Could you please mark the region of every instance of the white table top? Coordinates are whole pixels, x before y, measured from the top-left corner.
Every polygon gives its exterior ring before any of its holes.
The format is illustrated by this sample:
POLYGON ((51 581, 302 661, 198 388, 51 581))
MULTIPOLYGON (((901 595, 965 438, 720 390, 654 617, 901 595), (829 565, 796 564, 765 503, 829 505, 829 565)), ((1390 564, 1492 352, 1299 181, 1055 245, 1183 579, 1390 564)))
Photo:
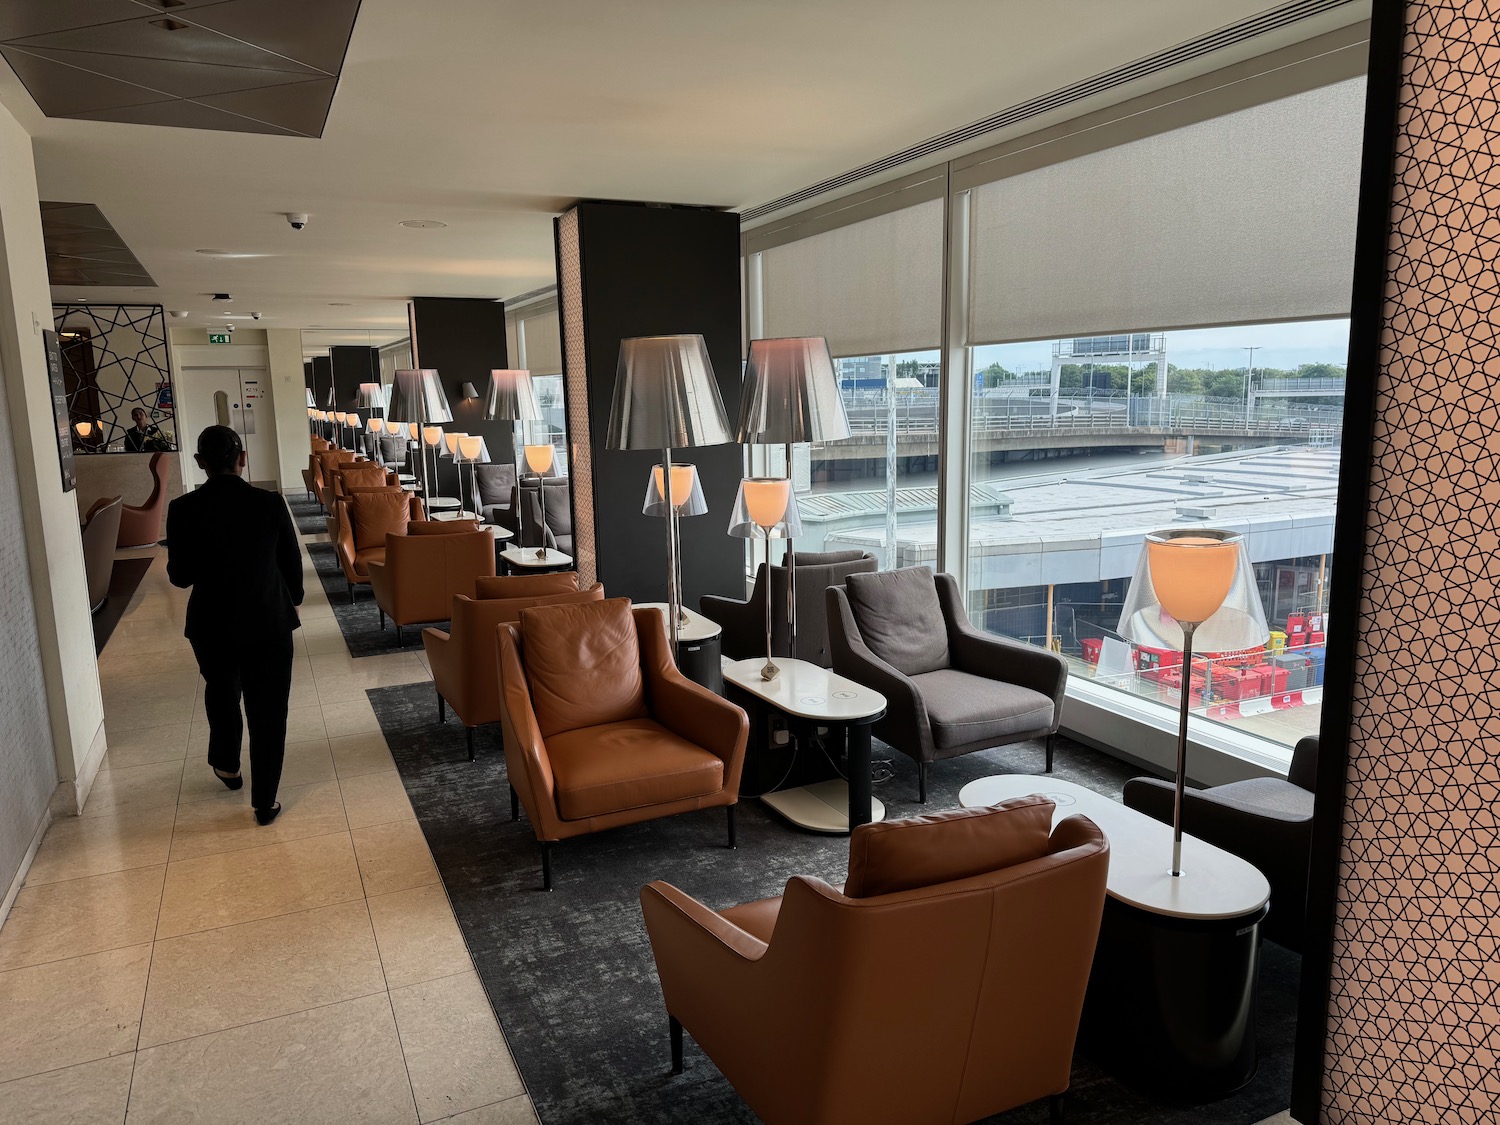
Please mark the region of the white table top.
POLYGON ((537 558, 537 548, 521 547, 511 547, 500 553, 501 557, 509 564, 524 567, 559 567, 571 565, 574 561, 572 556, 550 548, 546 549, 545 557, 537 558))
POLYGON ((963 808, 983 807, 1011 798, 1040 793, 1056 802, 1053 824, 1073 814, 1084 814, 1102 830, 1110 843, 1110 862, 1107 889, 1110 896, 1144 911, 1171 917, 1209 919, 1241 917, 1255 912, 1269 900, 1270 886, 1264 875, 1250 863, 1195 837, 1183 834, 1182 875, 1171 876, 1172 828, 1082 786, 1053 777, 1033 775, 1002 775, 978 779, 962 788, 958 801, 963 808))
POLYGON ((431 520, 438 521, 478 520, 480 518, 475 512, 460 510, 444 510, 431 513, 431 520))
POLYGON ((848 721, 878 716, 886 709, 887 701, 882 694, 808 661, 778 656, 774 660, 781 673, 772 680, 761 680, 760 673, 766 658, 759 657, 725 663, 723 669, 725 680, 762 699, 788 714, 813 720, 848 721))
POLYGON ((417 484, 418 478, 414 475, 397 473, 398 482, 402 484, 417 484))
POLYGON ((426 503, 426 507, 430 510, 439 510, 460 509, 462 506, 462 502, 456 498, 439 496, 433 496, 426 503))
MULTIPOLYGON (((693 642, 709 640, 720 635, 722 628, 718 623, 695 611, 684 606, 682 610, 687 619, 687 624, 680 624, 678 634, 679 642, 693 642)), ((644 603, 634 603, 637 608, 654 608, 660 610, 665 617, 669 610, 669 603, 648 602, 644 603)))

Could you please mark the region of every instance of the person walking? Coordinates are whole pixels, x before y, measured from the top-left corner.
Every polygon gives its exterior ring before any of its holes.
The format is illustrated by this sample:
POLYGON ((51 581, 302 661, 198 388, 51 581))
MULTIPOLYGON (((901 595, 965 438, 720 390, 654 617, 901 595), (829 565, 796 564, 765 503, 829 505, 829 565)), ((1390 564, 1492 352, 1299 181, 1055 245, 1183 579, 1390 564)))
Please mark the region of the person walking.
POLYGON ((231 791, 241 789, 241 698, 250 738, 251 802, 258 824, 269 825, 282 810, 276 799, 283 764, 293 661, 293 632, 300 624, 296 608, 304 598, 302 558, 289 509, 280 495, 254 487, 242 478, 247 456, 238 433, 227 426, 210 426, 199 435, 195 461, 208 476, 205 485, 170 502, 167 515, 167 574, 173 586, 193 589, 187 605, 185 631, 205 682, 204 699, 209 726, 208 764, 231 791))

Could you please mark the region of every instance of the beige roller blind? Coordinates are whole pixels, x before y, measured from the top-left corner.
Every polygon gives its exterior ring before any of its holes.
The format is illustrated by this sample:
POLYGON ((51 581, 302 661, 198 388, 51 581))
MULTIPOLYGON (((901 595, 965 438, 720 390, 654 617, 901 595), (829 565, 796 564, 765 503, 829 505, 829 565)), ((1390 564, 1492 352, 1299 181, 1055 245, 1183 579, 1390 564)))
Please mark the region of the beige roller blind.
POLYGON ((970 255, 970 342, 975 344, 1070 337, 1074 335, 1348 315, 1363 115, 1364 80, 1352 78, 979 185, 973 189, 970 255))
POLYGON ((941 337, 943 214, 941 199, 934 199, 763 250, 762 255, 765 336, 826 336, 834 356, 861 356, 937 348, 941 337))
POLYGON ((520 332, 524 333, 526 367, 537 376, 559 374, 563 371, 559 318, 557 309, 553 307, 533 313, 523 313, 518 322, 520 332))

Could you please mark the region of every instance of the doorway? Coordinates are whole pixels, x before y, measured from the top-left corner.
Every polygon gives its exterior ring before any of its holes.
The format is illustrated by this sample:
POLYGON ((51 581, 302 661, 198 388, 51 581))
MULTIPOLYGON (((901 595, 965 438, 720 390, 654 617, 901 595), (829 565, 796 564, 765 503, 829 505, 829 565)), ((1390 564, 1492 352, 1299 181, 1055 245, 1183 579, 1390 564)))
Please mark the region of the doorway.
POLYGON ((190 488, 202 484, 206 477, 190 456, 195 447, 197 434, 210 425, 226 425, 239 433, 247 454, 245 478, 258 487, 276 490, 277 449, 274 433, 274 421, 264 398, 267 372, 264 368, 234 367, 197 367, 183 369, 180 381, 180 409, 184 432, 183 479, 190 488))

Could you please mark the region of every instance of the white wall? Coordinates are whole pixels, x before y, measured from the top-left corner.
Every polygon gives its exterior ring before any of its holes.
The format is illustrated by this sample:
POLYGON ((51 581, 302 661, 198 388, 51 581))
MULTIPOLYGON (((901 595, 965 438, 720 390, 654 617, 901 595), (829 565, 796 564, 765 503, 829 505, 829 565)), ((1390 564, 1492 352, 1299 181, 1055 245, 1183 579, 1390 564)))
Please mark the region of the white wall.
MULTIPOLYGON (((56 431, 41 331, 52 324, 52 307, 44 256, 31 139, 8 112, 0 106, 0 358, 16 466, 13 491, 17 493, 38 642, 36 652, 43 680, 57 787, 54 802, 58 811, 74 813, 84 804, 105 750, 103 712, 76 504, 61 488, 56 431)), ((17 690, 6 684, 0 691, 17 690)))
POLYGON ((301 332, 295 329, 269 329, 266 333, 269 368, 270 401, 279 453, 279 485, 285 493, 300 494, 304 486, 301 473, 308 465, 309 447, 301 332))

